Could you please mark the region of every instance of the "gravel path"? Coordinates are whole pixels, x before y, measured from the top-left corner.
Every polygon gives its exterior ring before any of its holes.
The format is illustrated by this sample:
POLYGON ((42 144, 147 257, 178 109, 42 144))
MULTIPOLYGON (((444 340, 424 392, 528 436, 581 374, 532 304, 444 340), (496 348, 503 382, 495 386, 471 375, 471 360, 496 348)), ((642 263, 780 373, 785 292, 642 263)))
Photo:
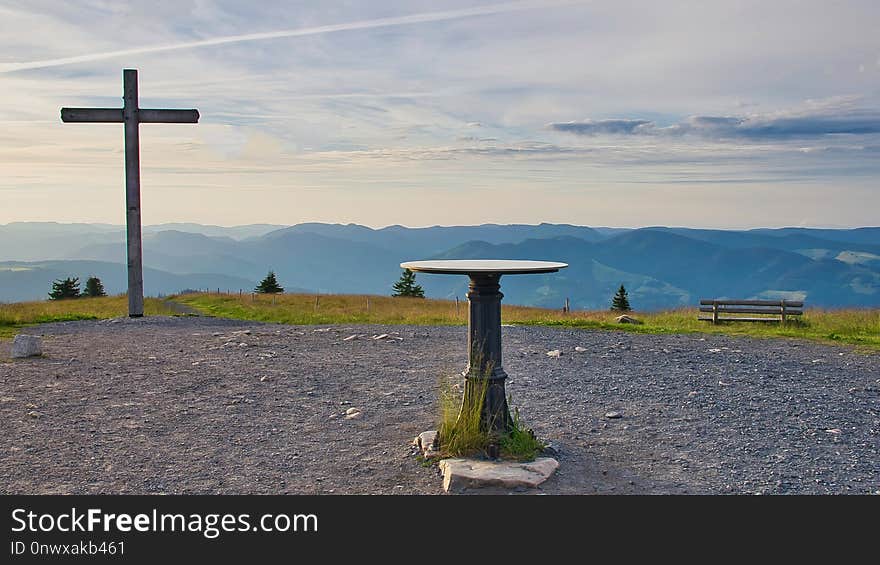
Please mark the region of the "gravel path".
MULTIPOLYGON (((466 330, 462 327, 371 326, 294 327, 209 318, 153 318, 50 324, 30 331, 44 334, 44 358, 9 361, 9 341, 0 343, 0 493, 326 493, 441 494, 437 468, 421 466, 411 452, 410 440, 433 425, 438 379, 464 368, 466 330), (359 418, 345 419, 348 408, 362 410, 359 418)), ((880 493, 880 355, 865 355, 848 348, 803 342, 692 335, 659 336, 530 327, 504 327, 505 368, 511 376, 508 390, 526 423, 555 445, 562 468, 537 493, 880 493), (605 418, 608 411, 620 412, 620 419, 605 418), (560 358, 545 355, 559 348, 560 358)))

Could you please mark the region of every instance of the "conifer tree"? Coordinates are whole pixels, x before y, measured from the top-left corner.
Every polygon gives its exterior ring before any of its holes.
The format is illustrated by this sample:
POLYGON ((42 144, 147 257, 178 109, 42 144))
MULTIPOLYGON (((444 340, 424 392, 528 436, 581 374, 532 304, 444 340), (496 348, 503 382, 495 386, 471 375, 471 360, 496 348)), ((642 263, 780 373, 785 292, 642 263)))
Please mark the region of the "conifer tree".
POLYGON ((627 291, 622 283, 617 292, 612 299, 611 310, 616 311, 627 312, 632 311, 628 299, 627 291))
POLYGON ((274 294, 277 293, 283 293, 284 289, 279 285, 274 271, 270 270, 267 275, 259 284, 255 289, 255 292, 260 293, 274 294))
POLYGON ((58 279, 52 283, 52 290, 49 294, 51 300, 58 300, 70 298, 76 298, 80 296, 79 281, 77 277, 69 277, 65 279, 58 279))
POLYGON ((90 276, 87 280, 85 288, 82 294, 83 296, 94 297, 98 297, 107 296, 103 285, 100 279, 95 276, 90 276))
POLYGON ((424 298, 424 292, 421 286, 415 283, 416 278, 415 273, 408 269, 403 271, 403 272, 399 280, 392 287, 395 292, 392 296, 397 297, 413 297, 424 298))

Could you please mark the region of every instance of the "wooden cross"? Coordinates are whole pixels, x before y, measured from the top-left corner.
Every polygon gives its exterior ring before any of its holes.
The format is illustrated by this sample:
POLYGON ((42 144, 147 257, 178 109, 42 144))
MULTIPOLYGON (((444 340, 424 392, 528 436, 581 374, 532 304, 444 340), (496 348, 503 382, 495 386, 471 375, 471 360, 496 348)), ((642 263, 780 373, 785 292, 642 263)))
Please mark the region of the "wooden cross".
POLYGON ((123 99, 124 103, 122 108, 61 108, 61 118, 63 122, 124 123, 124 129, 127 241, 128 299, 130 317, 143 317, 143 281, 140 195, 139 132, 139 123, 198 123, 200 113, 195 109, 141 109, 138 105, 138 82, 136 69, 123 69, 123 99))

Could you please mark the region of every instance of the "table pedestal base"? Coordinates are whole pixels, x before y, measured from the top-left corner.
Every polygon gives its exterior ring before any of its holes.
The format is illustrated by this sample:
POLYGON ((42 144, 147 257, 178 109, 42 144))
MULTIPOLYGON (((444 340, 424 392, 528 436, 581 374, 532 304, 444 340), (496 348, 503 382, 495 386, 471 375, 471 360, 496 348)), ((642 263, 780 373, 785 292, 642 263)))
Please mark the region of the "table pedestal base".
POLYGON ((507 375, 502 366, 501 329, 501 300, 504 296, 500 291, 500 274, 471 274, 468 296, 469 305, 468 338, 469 365, 465 373, 466 380, 462 411, 472 409, 482 400, 480 412, 480 429, 497 434, 504 434, 510 430, 512 423, 507 402, 505 386, 507 375))
POLYGON ((506 374, 504 377, 487 379, 483 377, 465 375, 466 381, 461 413, 467 413, 474 409, 476 403, 482 401, 480 412, 480 429, 494 433, 498 435, 506 433, 511 429, 512 423, 506 396, 505 384, 506 374))

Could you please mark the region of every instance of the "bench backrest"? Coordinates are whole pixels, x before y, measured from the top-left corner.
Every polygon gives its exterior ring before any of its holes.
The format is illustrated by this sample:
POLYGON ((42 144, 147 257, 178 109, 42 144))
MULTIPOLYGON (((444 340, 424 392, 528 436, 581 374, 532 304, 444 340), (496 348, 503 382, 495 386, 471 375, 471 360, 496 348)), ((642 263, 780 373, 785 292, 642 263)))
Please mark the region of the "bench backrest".
POLYGON ((714 322, 723 321, 771 321, 766 318, 719 318, 719 314, 758 314, 780 316, 782 322, 786 321, 787 316, 798 316, 803 314, 803 301, 789 300, 735 300, 701 299, 699 311, 712 314, 712 318, 699 318, 703 320, 710 320, 714 322))
POLYGON ((796 301, 783 299, 781 300, 731 300, 709 299, 701 299, 699 304, 704 305, 735 306, 748 306, 771 307, 802 308, 804 304, 803 301, 796 301))

